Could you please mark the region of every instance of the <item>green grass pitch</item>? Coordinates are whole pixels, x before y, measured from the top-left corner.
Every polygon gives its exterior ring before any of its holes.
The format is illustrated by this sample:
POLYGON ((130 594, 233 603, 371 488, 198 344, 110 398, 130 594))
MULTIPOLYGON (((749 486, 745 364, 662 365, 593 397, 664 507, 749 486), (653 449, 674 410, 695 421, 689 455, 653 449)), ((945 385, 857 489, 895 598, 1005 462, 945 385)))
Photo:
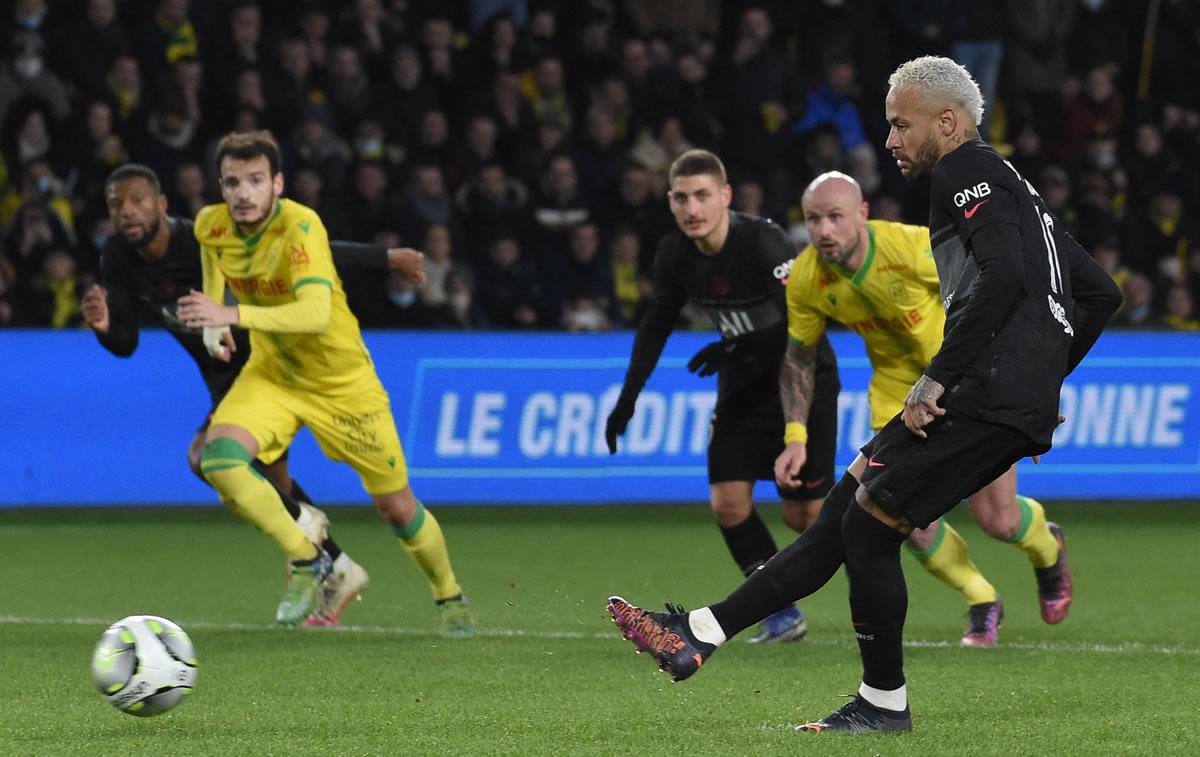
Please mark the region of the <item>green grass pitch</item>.
MULTIPOLYGON (((751 755, 1200 754, 1200 595, 1199 504, 1047 504, 1066 530, 1076 585, 1076 604, 1062 626, 1046 627, 1038 616, 1032 570, 1017 549, 985 538, 960 509, 952 517, 1008 606, 999 649, 967 651, 956 646, 966 619, 962 601, 904 557, 910 593, 906 657, 914 733, 865 737, 795 734, 792 725, 833 712, 860 677, 842 575, 803 605, 810 618, 810 639, 767 649, 732 640, 690 681, 673 685, 619 636, 604 612, 605 597, 615 592, 646 606, 673 600, 692 607, 723 597, 740 579, 705 506, 437 509, 481 630, 474 640, 442 640, 426 585, 374 513, 365 508, 328 508, 337 541, 372 572, 366 599, 348 608, 337 630, 284 630, 270 625, 282 585, 283 560, 267 539, 220 508, 0 511, 0 565, 4 602, 0 612, 0 755, 597 755, 640 754, 751 755), (109 622, 138 612, 163 615, 183 625, 195 642, 201 664, 195 692, 181 707, 158 718, 136 719, 112 709, 92 687, 88 665, 93 644, 109 622)), ((788 539, 775 507, 763 508, 782 545, 788 539)))

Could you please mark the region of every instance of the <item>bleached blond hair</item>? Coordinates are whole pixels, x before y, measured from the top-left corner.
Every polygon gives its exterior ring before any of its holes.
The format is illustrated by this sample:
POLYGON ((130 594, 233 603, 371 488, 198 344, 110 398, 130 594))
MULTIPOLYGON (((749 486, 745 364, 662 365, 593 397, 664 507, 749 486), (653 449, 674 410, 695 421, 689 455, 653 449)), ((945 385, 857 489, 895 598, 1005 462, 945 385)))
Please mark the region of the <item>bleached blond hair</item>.
POLYGON ((967 69, 950 58, 935 56, 923 56, 902 64, 888 79, 889 86, 897 90, 917 86, 928 97, 958 105, 972 118, 976 127, 981 123, 984 111, 984 103, 980 88, 967 69))

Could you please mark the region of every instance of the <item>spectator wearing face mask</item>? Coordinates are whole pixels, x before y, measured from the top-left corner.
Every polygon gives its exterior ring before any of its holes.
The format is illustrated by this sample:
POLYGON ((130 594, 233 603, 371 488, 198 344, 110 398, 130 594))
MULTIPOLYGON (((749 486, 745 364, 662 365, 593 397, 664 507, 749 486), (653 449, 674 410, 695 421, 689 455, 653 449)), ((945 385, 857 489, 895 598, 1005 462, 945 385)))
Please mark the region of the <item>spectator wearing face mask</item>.
POLYGON ((490 324, 475 299, 473 278, 468 268, 456 265, 449 273, 445 281, 445 303, 436 309, 437 317, 436 324, 437 328, 455 330, 477 330, 489 328, 490 324))
POLYGON ((45 45, 41 35, 31 31, 22 31, 13 35, 9 57, 0 70, 0 124, 5 121, 10 107, 19 100, 30 97, 41 101, 48 107, 55 121, 63 121, 69 115, 70 101, 67 85, 45 66, 45 45))

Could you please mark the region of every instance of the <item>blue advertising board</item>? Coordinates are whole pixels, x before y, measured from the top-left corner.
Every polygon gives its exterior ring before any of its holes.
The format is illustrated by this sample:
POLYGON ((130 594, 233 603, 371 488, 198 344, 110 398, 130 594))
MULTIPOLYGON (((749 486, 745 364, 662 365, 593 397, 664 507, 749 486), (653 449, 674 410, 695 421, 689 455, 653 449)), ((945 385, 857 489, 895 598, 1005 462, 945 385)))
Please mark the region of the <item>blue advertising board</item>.
MULTIPOLYGON (((609 456, 603 438, 604 421, 619 392, 633 335, 501 334, 367 332, 366 339, 391 399, 416 493, 431 504, 553 504, 706 500, 705 454, 716 381, 687 373, 686 360, 714 335, 688 332, 673 336, 642 396, 618 455, 609 456)), ((216 497, 186 467, 185 447, 208 410, 207 396, 191 361, 165 332, 144 332, 136 355, 126 360, 108 355, 88 332, 0 331, 2 419, 0 423, 0 506, 213 503, 216 497)), ((1049 498, 1155 499, 1200 497, 1200 338, 1187 334, 1107 333, 1064 387, 1060 409, 1066 418, 1042 464, 1021 463, 1021 491, 1049 498)), ((832 335, 844 387, 839 400, 838 464, 845 466, 870 435, 866 390, 870 369, 858 337, 840 331, 832 335)), ((366 502, 353 470, 325 459, 305 431, 291 450, 291 470, 319 503, 366 502)), ((774 498, 773 486, 760 484, 758 497, 774 498)))

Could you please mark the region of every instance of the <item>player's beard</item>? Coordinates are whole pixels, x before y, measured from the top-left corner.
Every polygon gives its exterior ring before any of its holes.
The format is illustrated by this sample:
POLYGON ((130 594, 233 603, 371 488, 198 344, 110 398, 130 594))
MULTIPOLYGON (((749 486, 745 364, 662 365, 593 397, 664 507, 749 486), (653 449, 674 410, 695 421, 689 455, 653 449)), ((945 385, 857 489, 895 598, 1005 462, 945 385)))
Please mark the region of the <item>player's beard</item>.
POLYGON ((239 221, 237 225, 245 231, 251 231, 256 230, 264 224, 269 217, 276 203, 278 198, 276 194, 272 192, 268 200, 262 207, 258 208, 259 213, 255 219, 248 221, 239 221))
POLYGON ((905 177, 911 180, 916 179, 930 174, 941 156, 938 150, 938 145, 935 136, 931 134, 919 147, 913 157, 909 171, 905 177))
POLYGON ((135 240, 129 239, 122 230, 118 227, 118 234, 124 242, 132 246, 143 248, 147 247, 157 236, 161 228, 161 224, 162 220, 160 216, 156 216, 153 222, 149 225, 144 227, 144 232, 140 239, 135 240))
POLYGON ((827 264, 832 264, 844 268, 846 267, 846 263, 852 258, 856 250, 857 242, 853 242, 844 246, 839 246, 835 254, 829 256, 822 254, 821 257, 827 264))

